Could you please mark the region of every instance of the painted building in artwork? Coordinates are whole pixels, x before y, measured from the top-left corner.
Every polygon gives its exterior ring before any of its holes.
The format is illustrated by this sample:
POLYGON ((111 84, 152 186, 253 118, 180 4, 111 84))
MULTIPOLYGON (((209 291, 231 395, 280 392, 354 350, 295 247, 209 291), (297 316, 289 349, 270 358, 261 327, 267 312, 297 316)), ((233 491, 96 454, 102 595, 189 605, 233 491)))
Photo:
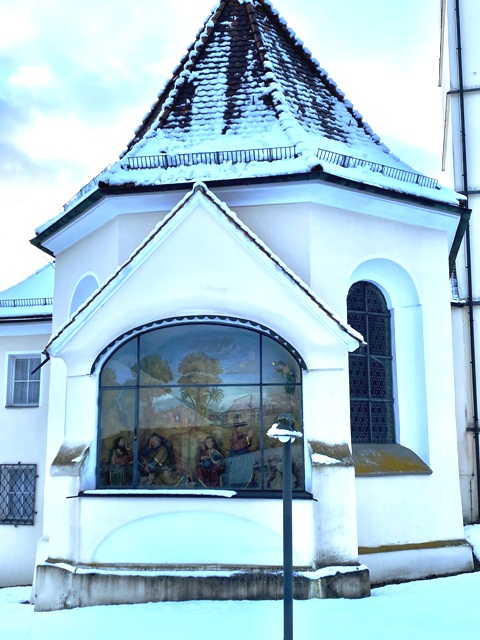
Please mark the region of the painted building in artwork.
POLYGON ((41 226, 32 242, 56 260, 53 324, 39 372, 50 371, 44 533, 38 548, 34 596, 37 611, 107 603, 179 599, 281 597, 282 533, 282 449, 265 432, 285 413, 303 435, 293 446, 295 597, 366 597, 372 583, 472 570, 472 554, 464 538, 456 446, 454 376, 449 276, 470 215, 464 197, 412 169, 392 155, 267 1, 220 0, 131 141, 124 155, 73 198, 60 215, 41 226))
POLYGON ((0 429, 1 433, 0 468, 0 587, 22 584, 32 584, 37 545, 43 529, 43 511, 45 476, 49 471, 46 465, 46 451, 49 381, 49 368, 39 369, 43 350, 52 330, 52 313, 54 268, 49 264, 22 282, 0 293, 0 360, 2 374, 0 378, 0 429))
POLYGON ((476 35, 476 28, 480 19, 480 7, 475 0, 441 0, 441 72, 440 81, 443 89, 445 125, 444 150, 444 168, 451 183, 457 191, 468 197, 468 206, 472 212, 469 225, 457 259, 452 308, 455 363, 457 437, 458 442, 463 511, 465 523, 479 522, 480 454, 478 424, 478 382, 480 337, 478 333, 480 293, 479 233, 478 216, 480 212, 480 147, 478 143, 480 126, 480 50, 476 35))

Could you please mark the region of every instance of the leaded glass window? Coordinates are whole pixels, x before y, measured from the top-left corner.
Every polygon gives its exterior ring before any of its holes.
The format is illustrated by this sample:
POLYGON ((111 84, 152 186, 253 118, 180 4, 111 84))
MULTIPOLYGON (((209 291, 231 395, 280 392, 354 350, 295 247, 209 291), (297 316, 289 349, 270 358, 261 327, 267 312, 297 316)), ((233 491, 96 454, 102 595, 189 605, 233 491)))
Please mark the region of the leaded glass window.
POLYGON ((348 323, 363 335, 367 345, 349 354, 350 412, 352 440, 355 443, 395 443, 394 403, 393 394, 391 317, 384 297, 379 288, 368 282, 358 282, 351 287, 347 299, 348 323))
MULTIPOLYGON (((103 365, 100 376, 100 404, 98 486, 102 488, 175 489, 224 489, 252 491, 280 491, 282 487, 282 446, 278 441, 267 437, 266 432, 282 413, 290 413, 295 420, 295 429, 302 430, 301 367, 291 352, 273 338, 251 329, 223 324, 192 323, 158 328, 136 335, 115 351, 103 365)), ((293 447, 293 464, 294 488, 302 491, 304 486, 303 444, 298 440, 293 447)))

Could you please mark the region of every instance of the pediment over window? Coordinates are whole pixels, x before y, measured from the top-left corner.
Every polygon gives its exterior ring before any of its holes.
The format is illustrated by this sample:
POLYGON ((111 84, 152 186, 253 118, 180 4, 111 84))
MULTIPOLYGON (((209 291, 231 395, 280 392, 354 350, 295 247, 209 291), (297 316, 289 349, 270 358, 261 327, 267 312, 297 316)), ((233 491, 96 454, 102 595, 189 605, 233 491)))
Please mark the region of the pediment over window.
POLYGON ((343 320, 222 203, 203 185, 199 184, 185 197, 142 243, 132 255, 58 331, 47 345, 47 353, 75 363, 76 372, 87 371, 103 348, 119 335, 143 324, 172 316, 218 313, 228 316, 243 317, 271 328, 302 352, 302 339, 314 357, 321 350, 324 361, 327 353, 334 358, 343 357, 346 351, 356 349, 362 342, 362 337, 343 320))

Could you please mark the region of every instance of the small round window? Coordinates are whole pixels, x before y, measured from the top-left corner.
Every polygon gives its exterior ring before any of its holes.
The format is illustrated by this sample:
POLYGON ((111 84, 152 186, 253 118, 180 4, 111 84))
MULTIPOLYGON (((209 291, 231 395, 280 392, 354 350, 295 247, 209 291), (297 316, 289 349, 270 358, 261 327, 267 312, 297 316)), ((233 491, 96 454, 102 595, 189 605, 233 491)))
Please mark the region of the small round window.
MULTIPOLYGON (((282 487, 282 447, 278 441, 267 437, 266 432, 282 413, 291 414, 295 421, 295 429, 302 431, 301 370, 296 358, 279 342, 257 331, 236 326, 198 323, 164 327, 140 334, 123 344, 103 365, 100 377, 100 402, 98 488, 176 489, 223 489, 241 491, 280 491, 282 487)), ((297 440, 293 447, 293 489, 304 490, 303 443, 297 440)))

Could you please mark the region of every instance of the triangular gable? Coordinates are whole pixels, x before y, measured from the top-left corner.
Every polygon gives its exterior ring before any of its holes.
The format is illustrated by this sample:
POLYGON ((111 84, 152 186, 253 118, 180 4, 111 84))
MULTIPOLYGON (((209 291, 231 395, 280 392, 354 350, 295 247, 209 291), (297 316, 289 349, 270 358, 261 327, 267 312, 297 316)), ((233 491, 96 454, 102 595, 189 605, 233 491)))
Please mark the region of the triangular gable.
MULTIPOLYGON (((251 253, 283 288, 288 290, 290 297, 297 301, 332 334, 350 350, 357 348, 363 341, 362 337, 345 322, 327 305, 262 242, 225 204, 220 202, 204 184, 196 184, 193 189, 147 237, 132 255, 112 275, 77 311, 52 337, 45 349, 46 355, 57 356, 82 328, 158 249, 160 245, 166 241, 199 204, 227 230, 231 236, 251 253)), ((186 307, 189 303, 189 299, 181 299, 186 307)))

